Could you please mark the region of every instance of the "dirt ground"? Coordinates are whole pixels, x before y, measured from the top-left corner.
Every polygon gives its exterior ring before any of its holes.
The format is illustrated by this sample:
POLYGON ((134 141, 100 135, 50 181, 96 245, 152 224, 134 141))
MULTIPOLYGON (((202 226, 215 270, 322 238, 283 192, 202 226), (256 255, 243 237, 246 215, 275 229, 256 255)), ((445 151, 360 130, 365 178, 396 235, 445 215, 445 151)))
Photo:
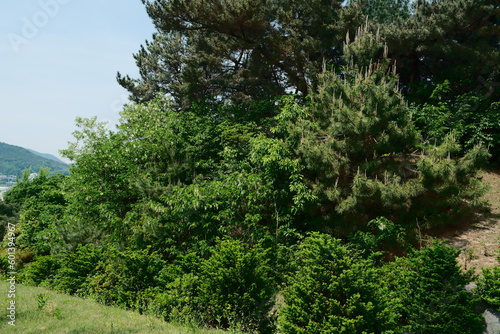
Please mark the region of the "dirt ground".
POLYGON ((477 220, 465 228, 455 231, 444 236, 444 239, 448 239, 447 243, 456 247, 462 251, 458 259, 464 269, 474 268, 476 273, 480 274, 483 268, 489 268, 499 264, 497 257, 500 249, 500 169, 485 171, 482 176, 484 182, 491 186, 483 198, 491 204, 491 212, 483 215, 479 215, 477 220))

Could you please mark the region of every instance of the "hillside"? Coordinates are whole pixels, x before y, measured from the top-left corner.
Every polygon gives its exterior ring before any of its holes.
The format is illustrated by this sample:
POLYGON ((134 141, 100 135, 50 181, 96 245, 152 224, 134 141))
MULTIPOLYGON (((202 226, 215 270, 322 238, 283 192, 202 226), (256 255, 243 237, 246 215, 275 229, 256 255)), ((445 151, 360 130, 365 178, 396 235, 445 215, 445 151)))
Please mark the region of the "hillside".
POLYGON ((37 152, 37 151, 29 149, 26 149, 30 152, 38 156, 54 161, 65 164, 64 163, 64 162, 55 156, 50 154, 37 152))
POLYGON ((18 175, 20 176, 25 169, 30 168, 33 172, 37 172, 41 168, 47 167, 52 171, 50 172, 68 174, 69 166, 62 162, 51 159, 35 154, 24 148, 0 142, 0 175, 18 175))

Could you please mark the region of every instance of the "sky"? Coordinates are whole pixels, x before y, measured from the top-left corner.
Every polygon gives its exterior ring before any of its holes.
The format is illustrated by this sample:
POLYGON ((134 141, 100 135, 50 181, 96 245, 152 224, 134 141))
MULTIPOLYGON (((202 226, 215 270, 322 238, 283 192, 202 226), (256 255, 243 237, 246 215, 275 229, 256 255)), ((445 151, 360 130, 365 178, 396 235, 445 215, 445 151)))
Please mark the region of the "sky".
POLYGON ((99 120, 108 122, 110 127, 117 123, 122 105, 128 101, 128 93, 116 81, 116 72, 138 78, 138 70, 133 56, 152 35, 155 30, 141 0, 3 0, 0 4, 0 142, 27 148, 43 153, 48 153, 61 158, 59 150, 67 148, 69 142, 73 141, 72 133, 76 130, 75 118, 97 116, 99 120))

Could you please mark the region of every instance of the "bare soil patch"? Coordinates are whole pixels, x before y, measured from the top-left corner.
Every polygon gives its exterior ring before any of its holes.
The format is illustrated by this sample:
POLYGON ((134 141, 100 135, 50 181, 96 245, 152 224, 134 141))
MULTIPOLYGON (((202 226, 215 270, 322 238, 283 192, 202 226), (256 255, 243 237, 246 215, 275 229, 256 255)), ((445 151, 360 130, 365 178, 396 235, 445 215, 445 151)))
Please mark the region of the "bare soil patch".
POLYGON ((476 219, 465 227, 452 232, 447 233, 443 237, 447 239, 447 243, 454 246, 462 251, 458 259, 461 266, 465 269, 474 268, 476 273, 480 274, 483 268, 489 268, 500 264, 497 258, 500 246, 500 169, 485 171, 482 176, 485 183, 489 185, 489 190, 483 197, 491 206, 491 210, 489 213, 479 214, 476 219))

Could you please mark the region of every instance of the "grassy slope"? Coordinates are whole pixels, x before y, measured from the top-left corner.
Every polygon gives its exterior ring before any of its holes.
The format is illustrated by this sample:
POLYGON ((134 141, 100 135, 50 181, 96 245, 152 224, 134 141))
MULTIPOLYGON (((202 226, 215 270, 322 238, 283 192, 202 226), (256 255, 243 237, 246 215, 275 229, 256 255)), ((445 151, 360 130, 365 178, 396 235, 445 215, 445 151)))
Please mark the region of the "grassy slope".
POLYGON ((16 327, 8 326, 7 309, 9 301, 7 296, 8 290, 7 281, 2 277, 0 284, 0 334, 15 333, 29 334, 34 333, 79 334, 128 334, 180 333, 212 334, 221 333, 220 331, 180 327, 169 324, 156 318, 112 307, 107 307, 92 301, 53 292, 44 288, 24 286, 19 284, 16 287, 16 327), (38 294, 42 294, 47 297, 46 305, 39 309, 38 294))

